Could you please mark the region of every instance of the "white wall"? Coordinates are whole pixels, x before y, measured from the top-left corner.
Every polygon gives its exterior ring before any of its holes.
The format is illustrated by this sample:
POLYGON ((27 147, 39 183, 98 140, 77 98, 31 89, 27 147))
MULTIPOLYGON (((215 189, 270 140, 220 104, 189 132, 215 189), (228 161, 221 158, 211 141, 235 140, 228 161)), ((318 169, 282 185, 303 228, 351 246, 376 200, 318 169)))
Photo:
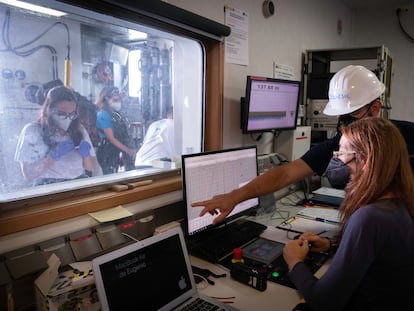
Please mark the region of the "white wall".
MULTIPOLYGON (((281 0, 273 1, 275 5, 275 15, 266 19, 262 13, 262 1, 242 0, 231 0, 227 1, 217 0, 167 0, 167 2, 218 22, 225 23, 223 6, 228 5, 248 13, 249 17, 249 66, 243 66, 225 63, 224 92, 224 148, 245 145, 258 144, 260 153, 272 152, 272 136, 265 136, 258 143, 248 135, 242 135, 239 127, 240 97, 244 95, 246 75, 251 74, 273 77, 272 64, 276 62, 294 67, 294 79, 301 79, 301 70, 302 54, 308 49, 323 49, 374 46, 385 44, 390 50, 394 58, 395 63, 391 102, 393 107, 390 117, 397 119, 414 120, 414 106, 408 93, 412 88, 414 77, 414 45, 404 38, 399 30, 395 13, 395 9, 366 9, 352 10, 345 6, 341 0, 281 0), (337 20, 342 19, 343 30, 341 36, 337 32, 337 20)), ((414 36, 414 27, 411 32, 414 36)))
MULTIPOLYGON (((391 119, 414 121, 414 102, 412 94, 414 82, 414 42, 407 39, 398 26, 398 22, 395 6, 387 6, 389 7, 378 8, 374 10, 368 9, 359 9, 353 12, 353 24, 355 29, 354 38, 355 46, 371 46, 380 44, 384 44, 389 50, 394 62, 394 74, 391 89, 391 103, 392 107, 391 114, 391 119)), ((407 7, 409 12, 401 14, 401 20, 407 32, 414 38, 414 5, 407 7)))

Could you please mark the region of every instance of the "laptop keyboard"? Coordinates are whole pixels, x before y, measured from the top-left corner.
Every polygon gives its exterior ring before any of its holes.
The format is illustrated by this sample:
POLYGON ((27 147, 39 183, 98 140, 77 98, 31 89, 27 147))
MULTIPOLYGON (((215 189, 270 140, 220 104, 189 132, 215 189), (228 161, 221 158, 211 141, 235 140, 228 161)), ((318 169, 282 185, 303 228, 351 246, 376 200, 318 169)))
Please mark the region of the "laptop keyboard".
POLYGON ((195 300, 180 310, 185 311, 206 311, 210 310, 212 311, 219 310, 223 310, 218 306, 213 304, 200 298, 196 298, 195 300))
POLYGON ((212 262, 217 262, 228 255, 232 254, 234 248, 241 247, 258 238, 261 233, 267 228, 266 226, 250 220, 239 220, 208 233, 208 235, 204 235, 196 239, 191 239, 188 243, 189 250, 195 255, 212 262))

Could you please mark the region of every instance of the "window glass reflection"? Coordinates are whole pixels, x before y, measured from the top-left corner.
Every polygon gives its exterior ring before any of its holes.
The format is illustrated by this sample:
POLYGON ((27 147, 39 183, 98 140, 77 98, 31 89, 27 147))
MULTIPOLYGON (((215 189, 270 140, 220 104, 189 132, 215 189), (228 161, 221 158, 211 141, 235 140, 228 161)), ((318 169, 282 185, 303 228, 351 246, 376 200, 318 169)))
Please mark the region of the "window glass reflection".
POLYGON ((111 182, 161 172, 175 167, 172 163, 183 153, 202 151, 203 80, 203 51, 198 42, 141 25, 86 11, 53 1, 47 1, 47 6, 65 13, 62 17, 55 17, 0 4, 0 16, 3 21, 0 48, 0 168, 0 202, 4 202, 111 182))

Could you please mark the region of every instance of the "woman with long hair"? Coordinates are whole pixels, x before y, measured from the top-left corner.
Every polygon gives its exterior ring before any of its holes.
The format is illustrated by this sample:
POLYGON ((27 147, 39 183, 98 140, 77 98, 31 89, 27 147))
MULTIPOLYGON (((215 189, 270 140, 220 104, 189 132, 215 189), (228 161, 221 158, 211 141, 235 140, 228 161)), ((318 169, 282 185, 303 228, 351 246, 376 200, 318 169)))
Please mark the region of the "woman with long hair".
POLYGON ((340 207, 341 220, 337 236, 333 239, 324 238, 309 232, 302 234, 299 239, 290 241, 285 245, 283 256, 289 267, 289 277, 304 297, 308 306, 313 310, 414 310, 414 301, 410 296, 414 290, 414 204, 414 177, 410 166, 407 148, 400 131, 388 120, 370 117, 356 121, 343 128, 339 151, 334 152, 334 159, 341 164, 335 166, 342 174, 350 176, 350 180, 345 189, 345 197, 340 207), (310 248, 314 252, 325 252, 336 251, 328 270, 320 279, 315 278, 303 262, 310 248))
POLYGON ((98 167, 90 138, 87 132, 80 122, 77 109, 77 103, 72 90, 64 86, 58 86, 49 90, 37 121, 26 125, 21 132, 17 146, 15 158, 20 164, 23 176, 34 185, 47 184, 91 176, 98 167))

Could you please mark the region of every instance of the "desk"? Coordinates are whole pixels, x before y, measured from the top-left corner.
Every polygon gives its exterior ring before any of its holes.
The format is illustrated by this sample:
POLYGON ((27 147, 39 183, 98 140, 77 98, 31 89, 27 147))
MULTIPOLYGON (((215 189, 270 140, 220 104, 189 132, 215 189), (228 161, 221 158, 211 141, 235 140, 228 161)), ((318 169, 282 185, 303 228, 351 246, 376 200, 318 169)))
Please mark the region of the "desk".
MULTIPOLYGON (((190 260, 192 265, 210 270, 215 273, 220 274, 225 273, 228 275, 224 278, 209 278, 215 282, 215 285, 209 285, 204 288, 200 288, 200 292, 211 297, 236 297, 233 299, 227 299, 234 302, 231 305, 239 309, 249 311, 254 310, 267 311, 265 310, 291 311, 299 303, 300 297, 297 290, 268 281, 266 290, 261 292, 248 286, 231 279, 229 270, 222 266, 208 262, 194 256, 190 256, 190 260)), ((274 213, 278 212, 272 211, 271 213, 248 217, 250 220, 254 220, 273 228, 285 220, 274 213)), ((294 216, 303 206, 290 206, 282 203, 285 201, 277 201, 276 206, 285 217, 289 211, 289 216, 294 216)), ((319 278, 326 270, 329 264, 327 263, 319 269, 315 275, 319 278)), ((201 287, 206 286, 205 281, 198 284, 201 287)))

